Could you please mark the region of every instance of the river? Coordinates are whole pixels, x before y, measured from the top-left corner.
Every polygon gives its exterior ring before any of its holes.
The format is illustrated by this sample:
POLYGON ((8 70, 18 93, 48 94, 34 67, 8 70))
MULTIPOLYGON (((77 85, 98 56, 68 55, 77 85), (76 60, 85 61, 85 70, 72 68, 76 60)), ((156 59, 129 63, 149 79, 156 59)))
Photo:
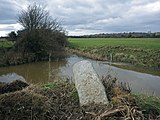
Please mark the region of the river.
POLYGON ((160 96, 160 76, 137 72, 132 70, 128 70, 112 66, 100 61, 97 61, 81 57, 79 57, 76 55, 72 55, 60 60, 48 62, 42 62, 32 63, 14 66, 5 67, 1 67, 0 70, 0 82, 9 82, 9 81, 18 79, 25 80, 30 83, 39 84, 48 83, 46 82, 51 82, 56 79, 73 80, 73 75, 72 68, 75 63, 82 60, 86 59, 92 62, 93 65, 96 71, 100 78, 103 76, 110 75, 117 78, 119 82, 128 82, 131 86, 132 92, 141 93, 148 94, 146 95, 151 95, 160 96))

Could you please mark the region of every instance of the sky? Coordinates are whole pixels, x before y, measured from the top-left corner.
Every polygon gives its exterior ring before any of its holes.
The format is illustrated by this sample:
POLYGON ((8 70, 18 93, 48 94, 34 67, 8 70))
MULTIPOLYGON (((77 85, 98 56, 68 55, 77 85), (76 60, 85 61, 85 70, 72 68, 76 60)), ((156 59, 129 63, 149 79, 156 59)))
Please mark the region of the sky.
POLYGON ((156 32, 160 32, 160 0, 83 0, 28 0, 0 0, 0 36, 6 36, 9 32, 18 30, 23 29, 21 25, 17 22, 17 16, 19 15, 20 11, 24 9, 30 4, 36 3, 46 7, 52 17, 58 19, 62 26, 68 33, 68 35, 85 35, 90 34, 107 33, 130 32, 149 32, 147 31, 156 32))

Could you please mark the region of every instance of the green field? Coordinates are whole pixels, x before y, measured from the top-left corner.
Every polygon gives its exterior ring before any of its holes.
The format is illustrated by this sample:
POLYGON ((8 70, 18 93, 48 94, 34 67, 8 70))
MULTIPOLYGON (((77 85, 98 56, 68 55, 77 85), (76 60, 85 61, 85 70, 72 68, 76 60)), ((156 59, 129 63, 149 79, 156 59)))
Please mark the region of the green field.
POLYGON ((112 60, 114 62, 122 62, 129 63, 136 66, 140 66, 158 69, 160 69, 160 38, 69 38, 69 48, 73 50, 74 50, 74 52, 84 56, 89 57, 93 59, 104 60, 108 60, 108 61, 112 60))
POLYGON ((0 48, 8 48, 13 46, 13 43, 11 41, 7 41, 7 39, 5 38, 0 38, 0 48))
POLYGON ((92 47, 109 46, 125 46, 137 48, 141 48, 156 49, 160 49, 160 38, 69 38, 69 41, 72 47, 80 47, 78 48, 92 47))
POLYGON ((11 42, 0 42, 0 48, 7 48, 12 47, 13 43, 11 42))

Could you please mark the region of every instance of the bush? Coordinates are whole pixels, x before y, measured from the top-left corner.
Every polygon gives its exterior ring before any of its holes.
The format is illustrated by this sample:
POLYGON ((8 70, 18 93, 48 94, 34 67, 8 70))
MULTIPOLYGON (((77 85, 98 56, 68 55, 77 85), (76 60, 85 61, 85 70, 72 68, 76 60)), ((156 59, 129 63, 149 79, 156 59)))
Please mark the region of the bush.
POLYGON ((25 28, 22 30, 20 30, 17 32, 18 34, 16 38, 16 43, 13 48, 13 50, 19 53, 21 52, 24 53, 35 53, 36 60, 40 60, 47 59, 50 53, 51 54, 55 51, 61 51, 63 47, 65 47, 67 43, 67 38, 65 34, 65 30, 61 27, 59 21, 58 23, 56 19, 52 19, 52 18, 49 14, 49 12, 45 10, 46 9, 38 5, 34 4, 35 5, 29 5, 27 9, 28 10, 22 10, 18 17, 18 22, 25 28))

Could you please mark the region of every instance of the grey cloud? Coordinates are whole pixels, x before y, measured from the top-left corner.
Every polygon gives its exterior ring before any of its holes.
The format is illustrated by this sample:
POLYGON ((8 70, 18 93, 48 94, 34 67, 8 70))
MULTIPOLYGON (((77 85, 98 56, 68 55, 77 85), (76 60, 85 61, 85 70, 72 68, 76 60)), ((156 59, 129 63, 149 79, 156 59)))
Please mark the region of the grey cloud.
POLYGON ((56 0, 51 2, 48 0, 49 3, 48 6, 52 16, 63 20, 63 24, 67 30, 72 31, 80 30, 89 31, 94 31, 101 32, 99 31, 106 32, 111 32, 132 31, 146 31, 149 29, 153 29, 154 31, 159 30, 158 27, 154 26, 159 26, 158 21, 160 21, 160 19, 159 15, 160 11, 156 12, 150 13, 144 10, 140 8, 144 6, 151 3, 157 2, 159 0, 140 0, 142 1, 136 0, 132 1, 120 0, 86 0, 85 2, 80 0, 62 0, 62 2, 56 1, 56 0), (139 6, 139 8, 136 7, 139 6))
POLYGON ((16 23, 16 19, 10 19, 6 18, 8 19, 0 19, 0 24, 12 24, 16 23))
POLYGON ((5 28, 0 28, 0 31, 7 31, 16 30, 12 27, 9 27, 5 28))
POLYGON ((58 20, 62 21, 62 25, 72 34, 73 33, 78 34, 82 33, 86 34, 90 33, 109 32, 113 32, 136 31, 146 31, 150 29, 150 30, 155 31, 160 31, 160 1, 158 0, 103 0, 84 0, 86 1, 78 0, 25 0, 21 3, 18 3, 22 1, 20 0, 15 0, 17 4, 11 4, 10 0, 3 0, 0 4, 0 11, 4 11, 0 13, 0 24, 9 23, 13 23, 17 22, 15 17, 21 5, 21 4, 26 5, 28 5, 25 3, 35 3, 35 2, 44 6, 46 6, 46 8, 50 13, 53 18, 58 18, 58 20), (7 1, 9 2, 4 2, 7 1))
POLYGON ((0 24, 9 24, 10 23, 11 24, 16 23, 16 16, 17 12, 14 8, 12 4, 9 4, 11 3, 6 0, 2 0, 0 4, 0 24))
MULTIPOLYGON (((70 6, 77 6, 75 7, 68 8, 68 6, 66 5, 59 9, 56 10, 61 11, 63 12, 60 13, 66 12, 62 10, 67 10, 67 18, 65 19, 64 20, 64 25, 67 26, 68 24, 68 29, 71 30, 77 29, 96 30, 102 30, 103 26, 105 26, 105 24, 100 25, 96 25, 95 23, 104 19, 112 18, 116 18, 120 16, 121 16, 121 14, 129 8, 120 8, 121 7, 125 4, 128 4, 128 2, 126 2, 124 3, 124 0, 122 0, 123 2, 123 3, 119 2, 112 4, 116 1, 111 1, 111 0, 106 2, 105 0, 96 1, 95 4, 92 4, 86 5, 87 3, 86 1, 85 4, 80 4, 80 2, 74 2, 74 4, 70 3, 70 6), (67 6, 67 8, 64 7, 67 6), (120 10, 122 11, 121 13, 120 10), (117 12, 118 10, 119 12, 117 12), (109 5, 110 4, 112 5, 109 5), (123 12, 122 10, 123 9, 123 12)), ((62 16, 60 17, 65 18, 66 14, 61 14, 62 16)), ((56 12, 54 9, 52 13, 56 12)), ((82 2, 84 3, 83 0, 82 2)), ((103 31, 105 31, 104 29, 103 31)))

